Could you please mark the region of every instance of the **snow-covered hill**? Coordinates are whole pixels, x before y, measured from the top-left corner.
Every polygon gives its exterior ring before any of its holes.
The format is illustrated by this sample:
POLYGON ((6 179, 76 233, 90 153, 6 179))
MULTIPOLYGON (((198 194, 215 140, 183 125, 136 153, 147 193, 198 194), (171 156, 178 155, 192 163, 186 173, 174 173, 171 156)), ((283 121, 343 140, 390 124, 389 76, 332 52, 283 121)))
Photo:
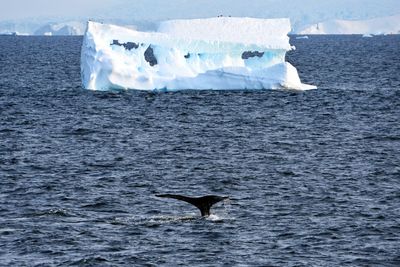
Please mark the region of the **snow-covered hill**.
POLYGON ((382 34, 400 34, 400 15, 392 16, 365 20, 331 20, 310 25, 298 30, 296 33, 301 34, 375 34, 373 35, 382 34))

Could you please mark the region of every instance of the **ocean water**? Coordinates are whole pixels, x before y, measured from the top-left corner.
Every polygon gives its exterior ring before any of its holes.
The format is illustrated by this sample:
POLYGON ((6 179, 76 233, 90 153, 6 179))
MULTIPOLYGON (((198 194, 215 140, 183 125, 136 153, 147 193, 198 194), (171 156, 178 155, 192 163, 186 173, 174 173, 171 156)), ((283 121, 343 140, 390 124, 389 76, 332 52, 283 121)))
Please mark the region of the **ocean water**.
POLYGON ((319 89, 305 92, 283 91, 193 91, 153 94, 133 91, 111 92, 94 92, 81 89, 79 64, 81 37, 0 37, 0 266, 400 266, 400 36, 382 36, 371 38, 356 36, 312 36, 306 40, 291 39, 297 49, 286 56, 299 70, 303 82, 317 85, 319 89), (211 218, 202 218, 196 208, 183 202, 155 197, 156 193, 174 193, 196 196, 211 194, 231 196, 231 200, 215 205, 211 218))

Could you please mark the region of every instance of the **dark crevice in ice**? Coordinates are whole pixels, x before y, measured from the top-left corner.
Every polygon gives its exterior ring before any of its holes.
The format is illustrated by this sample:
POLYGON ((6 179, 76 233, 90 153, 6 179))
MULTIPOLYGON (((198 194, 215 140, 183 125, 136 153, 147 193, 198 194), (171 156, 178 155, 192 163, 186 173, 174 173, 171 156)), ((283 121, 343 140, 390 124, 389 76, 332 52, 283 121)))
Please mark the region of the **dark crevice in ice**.
POLYGON ((246 51, 244 52, 243 52, 241 57, 243 58, 241 59, 246 59, 254 57, 262 57, 264 54, 264 52, 252 51, 246 51))
POLYGON ((185 55, 183 56, 187 59, 190 58, 190 53, 188 53, 185 55))
POLYGON ((158 64, 157 60, 154 54, 153 47, 152 49, 151 44, 146 50, 144 53, 145 60, 151 65, 149 66, 153 66, 158 64))
POLYGON ((122 46, 127 50, 129 51, 133 49, 136 49, 140 46, 136 43, 132 42, 123 43, 119 43, 119 40, 113 40, 113 43, 110 45, 115 45, 122 46))

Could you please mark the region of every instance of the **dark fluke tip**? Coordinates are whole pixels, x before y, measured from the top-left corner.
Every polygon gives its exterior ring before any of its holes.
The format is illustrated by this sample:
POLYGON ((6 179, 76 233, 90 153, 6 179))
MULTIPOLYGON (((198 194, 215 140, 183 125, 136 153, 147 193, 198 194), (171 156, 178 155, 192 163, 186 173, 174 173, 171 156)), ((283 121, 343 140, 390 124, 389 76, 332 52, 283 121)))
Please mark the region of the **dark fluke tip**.
POLYGON ((187 202, 197 207, 200 211, 202 216, 209 216, 210 214, 210 210, 213 205, 219 202, 230 198, 227 196, 223 196, 209 195, 201 197, 189 197, 181 195, 169 194, 158 194, 155 196, 163 198, 171 198, 187 202))

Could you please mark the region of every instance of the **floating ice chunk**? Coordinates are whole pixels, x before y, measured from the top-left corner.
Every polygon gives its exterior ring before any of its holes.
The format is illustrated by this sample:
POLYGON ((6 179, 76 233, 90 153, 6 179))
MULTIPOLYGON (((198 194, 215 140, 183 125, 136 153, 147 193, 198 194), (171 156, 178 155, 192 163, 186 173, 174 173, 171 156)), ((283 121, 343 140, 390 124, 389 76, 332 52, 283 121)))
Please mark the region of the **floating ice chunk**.
POLYGON ((362 37, 365 38, 370 38, 374 36, 370 34, 369 34, 363 34, 362 37))
POLYGON ((285 52, 291 49, 287 34, 290 30, 290 22, 286 19, 276 19, 270 20, 246 18, 212 18, 211 19, 179 20, 162 22, 159 27, 158 32, 141 32, 123 27, 98 23, 89 21, 82 46, 81 63, 82 83, 85 88, 95 90, 123 89, 154 90, 170 91, 192 89, 198 90, 205 89, 229 90, 238 89, 275 89, 284 88, 304 90, 316 87, 301 83, 296 69, 289 63, 285 62, 285 52))

